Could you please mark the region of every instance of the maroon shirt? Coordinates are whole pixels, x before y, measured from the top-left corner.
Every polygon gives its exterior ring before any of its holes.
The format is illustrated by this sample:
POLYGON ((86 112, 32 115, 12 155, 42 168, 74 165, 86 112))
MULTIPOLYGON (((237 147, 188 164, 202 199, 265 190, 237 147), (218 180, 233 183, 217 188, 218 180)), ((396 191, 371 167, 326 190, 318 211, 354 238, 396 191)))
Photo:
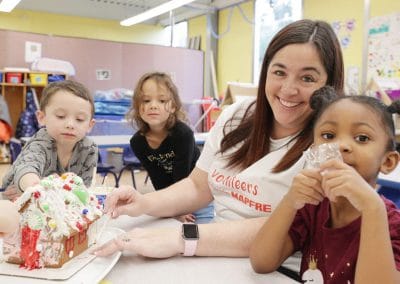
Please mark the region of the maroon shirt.
MULTIPOLYGON (((301 251, 303 254, 300 274, 304 277, 303 273, 309 269, 310 262, 313 269, 315 267, 321 272, 324 279, 324 283, 354 283, 355 270, 358 256, 361 224, 361 217, 341 228, 330 228, 330 208, 328 199, 324 199, 320 205, 316 206, 307 204, 305 207, 298 211, 289 232, 289 234, 293 242, 295 251, 301 251)), ((389 200, 381 196, 385 203, 388 214, 388 220, 392 245, 397 269, 400 270, 400 210, 389 200)), ((314 275, 320 272, 311 269, 306 275, 314 275)))

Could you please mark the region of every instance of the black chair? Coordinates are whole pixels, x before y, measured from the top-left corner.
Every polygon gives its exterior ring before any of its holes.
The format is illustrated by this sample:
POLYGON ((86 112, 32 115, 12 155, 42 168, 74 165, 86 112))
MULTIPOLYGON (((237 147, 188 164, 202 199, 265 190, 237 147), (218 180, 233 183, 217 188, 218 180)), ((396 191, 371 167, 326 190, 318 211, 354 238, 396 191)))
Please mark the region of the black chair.
MULTIPOLYGON (((136 188, 135 175, 135 171, 137 170, 141 170, 143 169, 141 164, 139 160, 133 152, 130 146, 126 147, 124 147, 123 154, 123 166, 119 173, 118 178, 118 184, 122 176, 123 171, 128 170, 130 171, 132 179, 132 183, 134 187, 135 188, 136 188)), ((146 180, 147 182, 147 178, 146 176, 146 180)))
POLYGON ((399 209, 400 207, 400 182, 398 182, 382 179, 378 179, 377 182, 380 186, 377 192, 383 195, 388 199, 392 201, 396 204, 399 209))
POLYGON ((115 167, 106 163, 103 163, 102 161, 101 154, 99 151, 96 173, 102 176, 102 184, 104 184, 106 176, 109 174, 110 174, 114 177, 115 183, 115 187, 118 187, 119 181, 119 177, 115 171, 115 167))

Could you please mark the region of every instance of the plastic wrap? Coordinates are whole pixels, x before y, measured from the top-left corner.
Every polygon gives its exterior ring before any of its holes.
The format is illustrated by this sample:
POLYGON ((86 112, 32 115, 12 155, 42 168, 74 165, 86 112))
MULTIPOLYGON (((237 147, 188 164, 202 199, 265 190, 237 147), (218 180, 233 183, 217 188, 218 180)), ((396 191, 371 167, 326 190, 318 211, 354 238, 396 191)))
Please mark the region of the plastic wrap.
POLYGON ((304 153, 306 160, 306 164, 305 168, 320 168, 320 165, 325 162, 331 159, 338 159, 342 161, 342 157, 340 152, 339 145, 336 143, 323 143, 325 144, 317 145, 319 146, 314 145, 304 152, 304 153))

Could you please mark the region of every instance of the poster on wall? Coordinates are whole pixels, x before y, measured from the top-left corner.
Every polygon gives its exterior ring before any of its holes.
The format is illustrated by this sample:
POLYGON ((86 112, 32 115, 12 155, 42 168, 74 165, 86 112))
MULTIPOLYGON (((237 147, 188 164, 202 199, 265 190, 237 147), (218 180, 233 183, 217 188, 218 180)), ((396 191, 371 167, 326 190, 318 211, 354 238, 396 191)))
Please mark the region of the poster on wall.
POLYGON ((96 69, 96 79, 99 80, 110 80, 111 78, 111 70, 103 69, 96 69))
POLYGON ((400 13, 395 13, 387 15, 371 18, 369 22, 368 47, 368 78, 375 78, 379 80, 394 81, 400 81, 400 13))
POLYGON ((345 49, 349 47, 352 42, 352 36, 356 26, 356 20, 354 19, 349 19, 345 20, 341 20, 343 21, 337 20, 332 22, 332 27, 336 34, 340 42, 342 48, 345 49))
POLYGON ((25 62, 30 63, 39 58, 41 58, 42 54, 42 47, 41 43, 36 42, 26 41, 25 44, 25 62))

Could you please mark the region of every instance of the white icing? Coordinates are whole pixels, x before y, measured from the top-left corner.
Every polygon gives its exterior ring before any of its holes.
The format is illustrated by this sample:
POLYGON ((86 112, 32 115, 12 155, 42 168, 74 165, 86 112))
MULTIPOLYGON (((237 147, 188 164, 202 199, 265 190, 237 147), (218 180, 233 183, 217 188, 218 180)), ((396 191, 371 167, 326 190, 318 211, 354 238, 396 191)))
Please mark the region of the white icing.
MULTIPOLYGON (((88 228, 90 224, 102 215, 98 201, 96 197, 88 192, 88 200, 87 204, 83 204, 81 200, 73 192, 74 188, 80 191, 86 190, 81 178, 72 173, 68 173, 61 176, 53 175, 43 179, 37 185, 27 188, 25 192, 16 200, 16 204, 21 213, 20 228, 17 233, 11 236, 5 244, 5 257, 19 257, 19 253, 21 241, 21 228, 28 226, 32 229, 40 231, 36 250, 40 252, 40 258, 39 262, 40 266, 57 264, 64 250, 64 246, 61 242, 64 237, 68 238, 80 231, 88 228), (64 189, 65 185, 68 189, 64 189), (82 214, 85 210, 86 214, 82 214)), ((69 251, 70 259, 73 255, 73 251, 69 251)))

